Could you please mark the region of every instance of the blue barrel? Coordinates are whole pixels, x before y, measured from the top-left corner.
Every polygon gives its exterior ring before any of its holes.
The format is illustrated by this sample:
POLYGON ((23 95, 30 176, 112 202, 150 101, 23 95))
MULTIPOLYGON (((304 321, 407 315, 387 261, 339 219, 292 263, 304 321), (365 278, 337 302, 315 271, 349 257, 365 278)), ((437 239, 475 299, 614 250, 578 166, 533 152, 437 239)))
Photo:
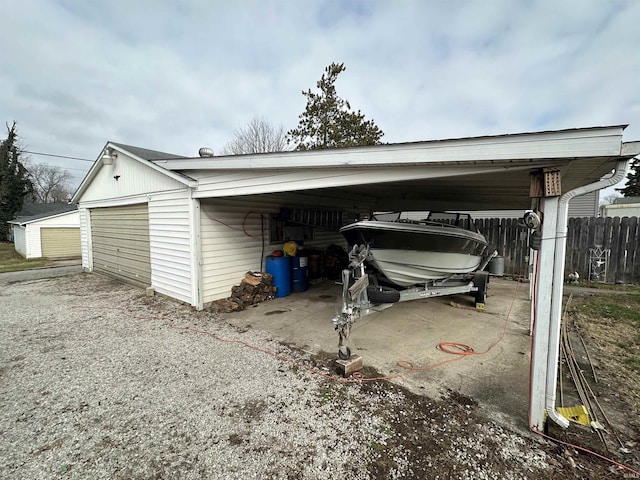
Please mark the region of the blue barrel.
POLYGON ((290 294, 291 282, 291 266, 290 257, 278 257, 268 256, 266 259, 266 272, 273 276, 273 285, 277 288, 275 297, 285 297, 290 294))
POLYGON ((306 291, 308 288, 307 278, 308 262, 308 258, 302 256, 300 257, 292 257, 292 268, 291 285, 292 291, 297 293, 306 291))

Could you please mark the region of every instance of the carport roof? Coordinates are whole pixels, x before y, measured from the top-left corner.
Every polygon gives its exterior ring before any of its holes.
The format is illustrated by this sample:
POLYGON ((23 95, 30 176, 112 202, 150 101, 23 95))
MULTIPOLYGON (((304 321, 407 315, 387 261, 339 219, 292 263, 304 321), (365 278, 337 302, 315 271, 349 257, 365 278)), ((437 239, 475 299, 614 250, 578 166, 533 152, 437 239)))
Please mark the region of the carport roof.
POLYGON ((181 158, 154 160, 155 164, 171 171, 180 172, 198 180, 195 197, 203 198, 271 193, 295 190, 311 195, 335 195, 346 199, 365 198, 381 210, 457 209, 474 210, 505 208, 530 208, 530 173, 546 167, 560 168, 562 192, 597 181, 611 171, 617 161, 633 158, 640 152, 640 142, 622 143, 622 136, 625 125, 617 125, 502 135, 336 149, 271 153, 207 158, 181 158))

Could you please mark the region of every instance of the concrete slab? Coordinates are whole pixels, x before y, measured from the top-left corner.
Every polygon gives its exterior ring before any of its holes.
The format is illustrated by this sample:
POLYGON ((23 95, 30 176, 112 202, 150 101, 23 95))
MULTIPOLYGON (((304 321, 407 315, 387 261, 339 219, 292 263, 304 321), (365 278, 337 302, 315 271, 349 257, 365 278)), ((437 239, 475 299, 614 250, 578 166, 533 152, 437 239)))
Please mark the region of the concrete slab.
MULTIPOLYGON (((439 398, 450 389, 472 398, 478 402, 482 411, 491 418, 504 421, 517 428, 527 429, 528 387, 530 352, 528 285, 508 280, 491 278, 485 312, 475 311, 472 296, 458 295, 399 303, 383 311, 363 318, 352 329, 349 344, 353 354, 362 355, 365 366, 371 366, 384 375, 407 374, 395 381, 417 393, 439 398), (437 347, 440 342, 457 342, 468 345, 480 354, 462 357, 441 352, 437 347), (422 370, 408 372, 397 365, 401 359, 422 370)), ((310 286, 308 291, 269 301, 243 311, 224 315, 229 324, 265 330, 280 341, 290 343, 311 353, 329 352, 337 356, 337 335, 330 321, 339 307, 341 287, 330 281, 310 286)))
POLYGON ((5 285, 10 283, 43 279, 69 275, 79 273, 83 270, 81 265, 67 265, 65 266, 56 266, 32 269, 14 272, 0 273, 0 285, 5 285))

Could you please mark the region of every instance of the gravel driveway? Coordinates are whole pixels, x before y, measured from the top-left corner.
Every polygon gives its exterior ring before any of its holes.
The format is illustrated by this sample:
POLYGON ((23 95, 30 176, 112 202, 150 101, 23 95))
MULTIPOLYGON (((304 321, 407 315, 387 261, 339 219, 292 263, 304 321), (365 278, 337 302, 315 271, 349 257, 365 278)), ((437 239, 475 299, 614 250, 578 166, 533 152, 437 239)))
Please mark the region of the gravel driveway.
POLYGON ((449 402, 436 402, 409 393, 387 382, 342 383, 305 370, 308 366, 328 374, 322 361, 274 342, 257 330, 238 331, 209 312, 199 312, 162 297, 147 298, 140 291, 97 275, 79 274, 71 276, 11 284, 0 289, 0 460, 3 479, 83 478, 100 479, 201 479, 466 478, 538 478, 561 473, 562 466, 545 452, 545 447, 476 417, 472 400, 452 396, 449 402))

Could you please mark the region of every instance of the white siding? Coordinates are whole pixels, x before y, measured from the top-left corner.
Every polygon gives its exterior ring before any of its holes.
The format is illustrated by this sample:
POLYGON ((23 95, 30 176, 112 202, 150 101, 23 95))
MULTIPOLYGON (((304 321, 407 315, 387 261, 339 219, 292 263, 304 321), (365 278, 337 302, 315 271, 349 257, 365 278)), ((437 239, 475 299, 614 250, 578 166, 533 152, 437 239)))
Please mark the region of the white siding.
POLYGON ((151 262, 151 271, 152 285, 156 291, 188 303, 193 304, 192 286, 191 249, 197 247, 197 241, 190 238, 189 213, 189 205, 191 201, 186 190, 182 190, 161 194, 153 195, 149 202, 149 227, 151 262))
POLYGON ((18 225, 14 225, 14 247, 17 252, 24 257, 27 258, 26 229, 27 228, 18 225))
POLYGON ((27 259, 38 258, 42 258, 41 248, 40 229, 38 224, 34 223, 26 224, 25 232, 26 238, 26 250, 27 254, 26 257, 27 259))
POLYGON ((82 263, 82 267, 87 270, 90 270, 92 267, 90 256, 90 247, 89 243, 90 233, 89 218, 86 208, 79 208, 78 213, 79 213, 80 231, 81 249, 82 263))
POLYGON ((568 215, 570 218, 575 217, 594 217, 598 215, 599 191, 596 191, 572 198, 569 202, 568 211, 568 215))
POLYGON ((90 184, 79 200, 83 202, 103 200, 177 189, 186 188, 183 184, 120 152, 112 165, 102 165, 90 184), (117 180, 113 177, 118 176, 117 180))
MULTIPOLYGON (((269 245, 269 214, 279 212, 280 207, 342 208, 336 200, 305 197, 293 194, 280 194, 276 195, 261 195, 202 201, 201 210, 202 267, 204 303, 228 297, 232 286, 238 284, 248 270, 257 271, 265 265, 264 258, 273 251, 281 248, 280 244, 269 245), (262 245, 262 232, 264 232, 264 249, 262 245), (260 223, 263 214, 264 224, 260 223)), ((345 245, 343 237, 338 233, 314 229, 314 240, 308 243, 317 248, 323 248, 333 243, 345 245)))

